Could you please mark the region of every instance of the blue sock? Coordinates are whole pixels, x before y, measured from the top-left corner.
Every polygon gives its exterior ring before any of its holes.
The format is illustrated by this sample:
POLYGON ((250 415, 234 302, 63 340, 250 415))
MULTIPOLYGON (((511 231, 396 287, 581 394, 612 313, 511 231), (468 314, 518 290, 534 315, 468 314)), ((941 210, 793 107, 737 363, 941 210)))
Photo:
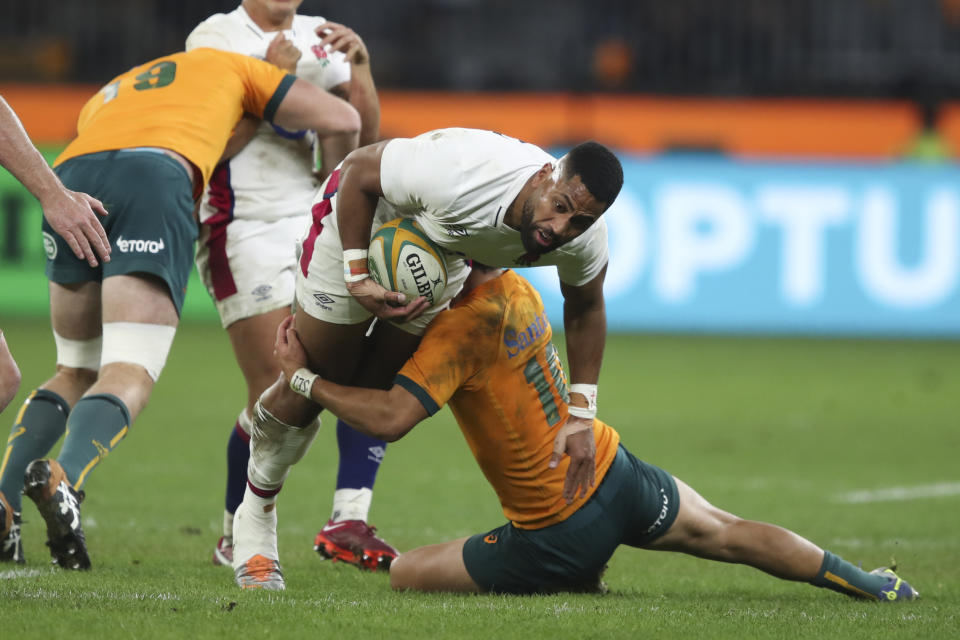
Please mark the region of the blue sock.
POLYGON ((247 480, 247 469, 249 458, 249 442, 250 436, 243 430, 238 420, 228 440, 227 451, 227 479, 225 509, 233 515, 243 499, 247 480))
POLYGON ((384 456, 387 444, 383 441, 369 437, 356 431, 345 422, 337 420, 337 438, 339 453, 339 462, 336 489, 349 489, 372 488, 375 482, 376 476, 384 456))

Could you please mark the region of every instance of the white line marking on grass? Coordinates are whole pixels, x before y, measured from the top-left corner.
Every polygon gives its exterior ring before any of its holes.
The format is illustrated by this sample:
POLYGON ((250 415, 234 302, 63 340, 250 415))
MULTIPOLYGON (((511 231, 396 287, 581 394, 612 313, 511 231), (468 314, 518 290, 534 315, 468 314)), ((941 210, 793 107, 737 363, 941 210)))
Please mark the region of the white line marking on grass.
POLYGON ((49 570, 44 572, 37 569, 12 569, 0 572, 0 580, 7 580, 21 578, 29 578, 36 577, 44 573, 49 573, 49 570))
POLYGON ((919 498, 925 498, 946 497, 960 495, 960 482, 945 482, 932 484, 907 487, 892 487, 880 489, 852 491, 835 495, 835 501, 845 503, 866 503, 909 500, 919 498))

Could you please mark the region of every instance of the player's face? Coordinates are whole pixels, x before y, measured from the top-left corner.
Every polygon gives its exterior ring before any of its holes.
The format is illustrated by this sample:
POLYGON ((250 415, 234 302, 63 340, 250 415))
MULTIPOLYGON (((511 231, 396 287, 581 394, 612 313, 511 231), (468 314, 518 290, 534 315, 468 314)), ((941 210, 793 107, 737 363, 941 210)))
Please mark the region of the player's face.
POLYGON ((588 229, 602 214, 606 207, 605 203, 598 202, 581 181, 578 175, 566 180, 559 177, 559 172, 554 172, 542 180, 533 193, 523 204, 520 229, 522 244, 529 253, 544 254, 576 238, 588 229))
POLYGON ((280 22, 295 14, 303 0, 245 0, 244 5, 252 5, 252 8, 265 15, 273 22, 280 22))

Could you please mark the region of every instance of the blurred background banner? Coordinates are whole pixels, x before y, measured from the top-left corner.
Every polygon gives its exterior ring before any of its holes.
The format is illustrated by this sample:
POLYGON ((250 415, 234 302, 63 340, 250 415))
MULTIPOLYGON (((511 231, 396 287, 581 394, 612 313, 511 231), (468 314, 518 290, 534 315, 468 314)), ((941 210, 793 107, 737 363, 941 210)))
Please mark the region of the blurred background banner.
MULTIPOLYGON (((381 97, 383 137, 407 136, 446 126, 488 127, 558 152, 581 140, 594 138, 616 150, 624 162, 627 183, 609 217, 612 256, 607 285, 609 321, 614 330, 933 336, 960 336, 960 176, 953 162, 960 145, 960 0, 523 0, 304 0, 300 13, 327 16, 354 29, 366 40, 381 97)), ((137 64, 180 49, 192 27, 211 14, 234 10, 240 0, 86 0, 82 2, 0 0, 0 89, 50 160, 74 134, 77 114, 87 98, 116 75, 137 64)), ((0 174, 0 316, 47 312, 39 206, 5 171, 0 174)), ((196 278, 190 284, 184 317, 214 319, 213 307, 196 278)), ((527 271, 542 290, 555 320, 561 316, 554 275, 527 271)))
MULTIPOLYGON (((615 329, 899 335, 960 335, 960 170, 952 166, 933 168, 917 163, 876 164, 738 161, 718 156, 680 154, 656 157, 624 156, 625 188, 608 214, 611 258, 605 285, 609 325, 615 329)), ((544 295, 551 317, 562 318, 562 304, 555 272, 538 268, 534 281, 544 295)))

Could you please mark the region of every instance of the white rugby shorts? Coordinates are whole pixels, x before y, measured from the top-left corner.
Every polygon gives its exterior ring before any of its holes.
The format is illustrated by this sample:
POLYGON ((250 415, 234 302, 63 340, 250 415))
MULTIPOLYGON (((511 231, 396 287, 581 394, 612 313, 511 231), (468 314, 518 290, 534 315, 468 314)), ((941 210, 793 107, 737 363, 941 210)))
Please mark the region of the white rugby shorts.
POLYGON ((291 305, 294 299, 297 242, 311 218, 307 214, 270 221, 246 219, 235 219, 218 223, 201 225, 196 254, 196 264, 201 278, 215 304, 224 329, 237 321, 291 305))
MULTIPOLYGON (((343 250, 336 218, 338 170, 326 181, 318 192, 311 209, 312 219, 301 239, 298 252, 300 256, 296 270, 296 298, 300 308, 317 319, 335 324, 359 324, 372 316, 347 290, 343 273, 343 250)), ((445 254, 447 269, 447 284, 437 304, 409 323, 394 323, 401 329, 413 335, 422 335, 430 321, 441 311, 449 307, 451 300, 460 290, 470 271, 463 257, 455 254, 445 254)), ((398 215, 387 206, 378 206, 371 232, 398 215)))

